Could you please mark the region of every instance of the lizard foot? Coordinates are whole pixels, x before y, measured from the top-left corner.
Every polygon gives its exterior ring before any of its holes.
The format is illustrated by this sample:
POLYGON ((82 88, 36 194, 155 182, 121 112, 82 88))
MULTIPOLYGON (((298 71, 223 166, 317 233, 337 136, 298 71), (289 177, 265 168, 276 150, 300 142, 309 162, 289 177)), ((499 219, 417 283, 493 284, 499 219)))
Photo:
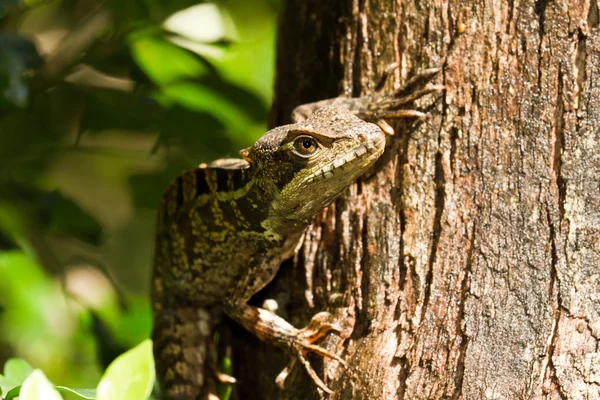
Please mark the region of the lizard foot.
POLYGON ((441 92, 445 90, 445 86, 426 83, 442 70, 439 68, 431 68, 423 70, 412 77, 407 81, 398 89, 390 93, 381 93, 383 84, 394 69, 398 67, 397 63, 389 65, 384 72, 380 82, 377 86, 377 92, 369 97, 369 106, 364 109, 362 114, 365 119, 376 123, 387 135, 393 135, 393 128, 384 120, 389 119, 397 119, 410 118, 425 119, 428 114, 420 111, 404 107, 410 105, 420 98, 432 93, 441 92))
POLYGON ((348 365, 340 356, 312 343, 323 337, 329 331, 333 330, 338 332, 343 329, 329 312, 322 312, 315 315, 306 327, 297 331, 292 341, 288 342, 286 347, 292 352, 293 358, 289 365, 277 376, 276 383, 279 388, 283 388, 287 377, 299 361, 310 377, 320 389, 329 394, 333 393, 319 377, 306 357, 307 353, 314 353, 334 359, 348 369, 348 365))
POLYGON ((348 369, 348 364, 338 355, 313 343, 321 338, 329 331, 342 331, 342 327, 330 313, 322 312, 315 315, 304 329, 297 329, 282 318, 264 309, 238 303, 224 303, 224 310, 227 314, 264 342, 271 343, 288 351, 295 360, 275 379, 277 383, 281 388, 292 367, 299 361, 318 387, 327 393, 333 393, 318 376, 305 356, 309 353, 315 353, 335 360, 348 369))
POLYGON ((422 70, 408 80, 397 90, 390 92, 382 92, 384 84, 393 71, 398 67, 398 63, 394 63, 386 67, 374 93, 356 98, 347 98, 339 97, 301 105, 295 108, 292 113, 293 122, 300 122, 306 120, 315 110, 328 105, 335 105, 347 109, 363 120, 377 124, 387 135, 394 135, 393 129, 384 119, 401 119, 410 118, 425 119, 428 114, 410 108, 414 102, 425 95, 446 90, 444 85, 427 84, 441 71, 441 68, 430 68, 422 70))

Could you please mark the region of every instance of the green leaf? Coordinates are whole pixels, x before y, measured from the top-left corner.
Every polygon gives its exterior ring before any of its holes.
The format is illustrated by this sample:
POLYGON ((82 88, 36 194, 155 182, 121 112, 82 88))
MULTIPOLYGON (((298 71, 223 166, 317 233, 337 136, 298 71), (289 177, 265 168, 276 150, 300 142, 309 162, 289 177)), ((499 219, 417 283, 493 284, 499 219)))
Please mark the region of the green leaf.
POLYGON ((141 36, 132 34, 130 37, 130 45, 132 56, 142 70, 158 85, 163 85, 189 78, 197 78, 204 74, 208 70, 197 56, 163 39, 150 36, 141 36))
POLYGON ((4 201, 0 201, 0 231, 1 231, 12 237, 18 236, 21 237, 23 236, 24 228, 24 219, 20 212, 20 210, 12 204, 4 201))
MULTIPOLYGON (((0 386, 0 395, 4 392, 6 392, 6 400, 10 400, 19 397, 22 386, 21 385, 25 386, 24 382, 28 380, 27 376, 33 375, 33 373, 40 370, 34 370, 26 361, 19 359, 10 359, 5 366, 5 376, 0 375, 0 381, 7 382, 6 377, 10 377, 9 383, 10 391, 3 384, 4 388, 3 390, 0 386), (19 382, 15 385, 13 382, 19 382)), ((81 398, 88 400, 92 400, 96 398, 96 389, 74 389, 62 386, 58 386, 54 388, 59 391, 71 393, 81 398)), ((46 397, 41 397, 42 400, 46 400, 46 397)), ((39 376, 35 379, 40 380, 39 376)), ((30 383, 30 385, 34 385, 34 383, 30 383)))
POLYGON ((226 40, 236 40, 238 35, 234 24, 226 9, 214 3, 204 3, 195 5, 177 12, 172 15, 163 23, 163 27, 169 31, 190 39, 196 42, 214 42, 226 40))
POLYGON ((88 88, 86 92, 86 98, 85 111, 81 123, 81 131, 89 130, 93 131, 112 130, 129 130, 144 133, 151 130, 162 114, 160 107, 150 98, 146 95, 146 91, 140 90, 134 95, 116 90, 112 90, 101 88, 88 88))
POLYGON ((5 363, 4 370, 4 375, 0 375, 0 390, 7 393, 14 388, 23 384, 23 383, 34 369, 24 360, 15 358, 11 358, 5 363))
POLYGON ((17 386, 8 392, 5 398, 5 400, 10 400, 18 398, 18 397, 20 393, 21 386, 17 386))
POLYGON ((96 399, 97 390, 95 389, 74 389, 62 386, 56 386, 56 389, 61 392, 66 392, 71 393, 81 398, 88 400, 92 400, 96 399))
POLYGON ((152 340, 145 340, 139 345, 118 357, 107 369, 98 386, 97 395, 97 400, 122 400, 137 399, 141 400, 148 399, 151 393, 155 378, 154 360, 152 354, 152 340))
POLYGON ((4 370, 4 375, 7 377, 11 377, 15 379, 19 380, 19 384, 23 383, 33 370, 30 364, 26 361, 22 359, 15 358, 11 358, 5 363, 4 370))
POLYGON ((242 128, 249 123, 248 118, 237 106, 228 99, 217 92, 204 86, 188 82, 182 82, 167 86, 162 89, 161 94, 190 109, 196 111, 209 113, 217 119, 225 124, 233 127, 242 128))
MULTIPOLYGON (((224 400, 230 400, 233 389, 233 384, 229 383, 219 383, 217 386, 217 392, 219 399, 224 400)), ((219 364, 219 371, 227 375, 232 375, 233 371, 232 361, 230 357, 224 356, 219 364)))
POLYGON ((62 398, 60 394, 48 380, 41 370, 35 369, 29 376, 22 385, 19 396, 19 400, 61 400, 62 398))

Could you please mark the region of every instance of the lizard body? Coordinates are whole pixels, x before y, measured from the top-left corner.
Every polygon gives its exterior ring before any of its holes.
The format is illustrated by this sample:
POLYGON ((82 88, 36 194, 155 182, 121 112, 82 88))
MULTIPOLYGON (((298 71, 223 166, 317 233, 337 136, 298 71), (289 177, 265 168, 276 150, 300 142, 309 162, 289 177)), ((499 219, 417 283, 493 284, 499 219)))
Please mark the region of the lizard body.
MULTIPOLYGON (((214 395, 216 383, 212 337, 215 323, 222 310, 262 340, 285 348, 301 361, 317 385, 324 391, 329 391, 304 358, 306 352, 316 352, 344 363, 342 359, 312 343, 328 331, 336 328, 328 313, 318 313, 305 329, 296 329, 283 319, 265 310, 247 305, 248 300, 274 278, 282 261, 291 257, 304 231, 317 213, 327 206, 361 175, 371 167, 384 151, 386 140, 383 130, 388 127, 380 118, 418 117, 417 112, 398 108, 425 94, 441 89, 432 85, 406 96, 395 94, 351 99, 335 99, 299 107, 293 115, 297 123, 274 128, 261 137, 253 146, 241 151, 242 159, 223 159, 182 174, 167 187, 159 205, 151 296, 154 316, 154 350, 159 381, 166 399, 204 399, 214 395), (366 122, 355 115, 378 123, 366 122)), ((420 79, 428 79, 438 70, 427 70, 420 79)))

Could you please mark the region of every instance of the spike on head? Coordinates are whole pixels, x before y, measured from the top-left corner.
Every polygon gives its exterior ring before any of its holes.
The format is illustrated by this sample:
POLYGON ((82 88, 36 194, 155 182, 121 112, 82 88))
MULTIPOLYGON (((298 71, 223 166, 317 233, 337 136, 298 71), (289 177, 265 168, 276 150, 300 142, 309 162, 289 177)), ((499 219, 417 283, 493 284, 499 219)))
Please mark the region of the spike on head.
POLYGON ((252 160, 249 156, 250 150, 251 152, 252 147, 248 147, 243 149, 239 151, 239 153, 242 158, 249 163, 252 164, 252 160))

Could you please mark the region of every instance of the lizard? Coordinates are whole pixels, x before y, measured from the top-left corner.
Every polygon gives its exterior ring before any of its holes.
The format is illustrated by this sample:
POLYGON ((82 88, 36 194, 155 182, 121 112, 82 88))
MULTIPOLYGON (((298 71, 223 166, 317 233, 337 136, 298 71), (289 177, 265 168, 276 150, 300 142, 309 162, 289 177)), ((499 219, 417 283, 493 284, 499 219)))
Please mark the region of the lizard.
MULTIPOLYGON (((293 111, 293 123, 269 130, 250 147, 240 151, 241 159, 227 158, 204 164, 177 177, 166 188, 158 208, 151 290, 154 326, 152 335, 157 376, 164 397, 168 399, 216 399, 215 388, 219 376, 215 369, 215 347, 213 336, 216 322, 223 312, 263 341, 282 347, 292 355, 293 363, 300 361, 317 386, 326 393, 331 392, 312 368, 305 355, 312 352, 334 359, 347 366, 342 358, 314 343, 329 331, 339 331, 340 327, 329 312, 318 312, 304 329, 297 329, 282 318, 264 309, 247 305, 248 300, 274 278, 282 262, 292 256, 305 230, 319 212, 329 205, 351 184, 373 166, 385 150, 387 135, 394 132, 384 119, 423 118, 427 114, 408 108, 415 100, 427 94, 443 90, 443 86, 427 84, 440 69, 431 68, 416 75, 395 92, 373 94, 356 98, 336 98, 303 105, 293 111)), ((391 65, 383 75, 382 82, 395 66, 391 65)), ((280 385, 286 374, 282 372, 276 381, 280 385)))

